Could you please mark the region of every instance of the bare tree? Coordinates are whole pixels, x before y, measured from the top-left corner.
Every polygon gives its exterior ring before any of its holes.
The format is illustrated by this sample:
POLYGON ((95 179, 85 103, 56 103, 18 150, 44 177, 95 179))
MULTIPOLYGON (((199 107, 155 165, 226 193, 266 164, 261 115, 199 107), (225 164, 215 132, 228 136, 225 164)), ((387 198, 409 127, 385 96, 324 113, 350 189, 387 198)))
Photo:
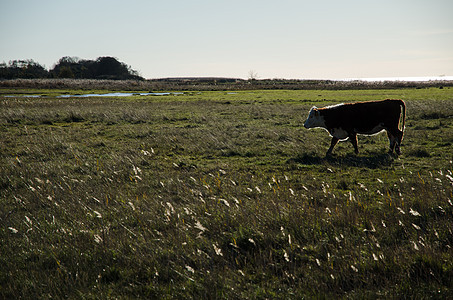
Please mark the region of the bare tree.
POLYGON ((250 70, 248 74, 248 79, 251 81, 258 79, 258 73, 256 71, 252 70, 250 70))

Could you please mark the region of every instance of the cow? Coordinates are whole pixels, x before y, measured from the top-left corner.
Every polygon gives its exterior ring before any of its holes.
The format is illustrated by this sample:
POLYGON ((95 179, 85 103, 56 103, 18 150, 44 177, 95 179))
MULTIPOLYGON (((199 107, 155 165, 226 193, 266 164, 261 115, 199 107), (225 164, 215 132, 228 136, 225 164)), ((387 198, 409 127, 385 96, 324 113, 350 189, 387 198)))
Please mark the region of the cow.
POLYGON ((405 125, 406 106, 404 100, 392 99, 378 101, 371 101, 340 104, 322 108, 312 107, 304 124, 307 129, 320 127, 326 129, 332 137, 330 148, 328 150, 326 156, 330 156, 335 146, 339 140, 344 140, 349 139, 353 146, 356 154, 359 153, 357 138, 357 134, 368 135, 374 135, 386 129, 390 144, 389 154, 393 154, 394 149, 397 155, 401 154, 400 148, 403 136, 405 125), (402 124, 401 131, 399 128, 401 113, 402 115, 402 124))

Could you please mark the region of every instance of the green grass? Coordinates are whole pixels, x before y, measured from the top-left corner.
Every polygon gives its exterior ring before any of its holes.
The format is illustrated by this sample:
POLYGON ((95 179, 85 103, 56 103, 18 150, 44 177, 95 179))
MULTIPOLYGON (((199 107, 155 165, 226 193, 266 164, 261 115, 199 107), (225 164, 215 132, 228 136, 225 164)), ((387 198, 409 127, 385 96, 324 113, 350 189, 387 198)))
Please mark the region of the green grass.
MULTIPOLYGON (((453 88, 427 89, 328 91, 323 90, 291 91, 187 92, 183 95, 116 98, 55 98, 59 92, 76 93, 72 91, 31 91, 49 96, 41 98, 0 98, 0 298, 261 298, 435 298, 452 298, 453 277, 453 88), (359 136, 360 155, 354 155, 350 142, 340 143, 331 158, 324 158, 331 139, 323 129, 305 130, 302 125, 311 107, 350 101, 378 100, 386 98, 403 98, 407 106, 406 130, 400 158, 387 156, 388 141, 385 134, 369 137, 359 136)), ((0 91, 5 95, 15 91, 0 91)))

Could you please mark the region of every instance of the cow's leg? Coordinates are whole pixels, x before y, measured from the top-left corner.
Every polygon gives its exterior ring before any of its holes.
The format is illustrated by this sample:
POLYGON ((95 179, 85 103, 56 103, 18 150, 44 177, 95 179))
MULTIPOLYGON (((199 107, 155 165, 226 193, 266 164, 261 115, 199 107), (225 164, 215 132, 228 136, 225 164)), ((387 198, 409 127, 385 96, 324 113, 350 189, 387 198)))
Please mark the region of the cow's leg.
POLYGON ((360 153, 359 152, 358 147, 357 135, 354 133, 350 135, 349 134, 349 139, 353 146, 356 154, 360 153))
POLYGON ((326 156, 330 156, 332 153, 333 149, 337 143, 338 143, 339 139, 335 137, 332 137, 330 148, 328 150, 326 154, 326 156))
POLYGON ((393 153, 394 149, 396 153, 398 155, 402 154, 401 153, 400 147, 402 140, 403 136, 403 132, 401 130, 397 129, 393 131, 392 132, 388 131, 387 132, 390 143, 390 146, 389 153, 393 153))
POLYGON ((398 129, 397 128, 396 139, 396 143, 395 150, 398 155, 402 154, 401 153, 400 147, 402 142, 403 135, 403 131, 402 131, 398 129))
POLYGON ((389 146, 389 154, 392 154, 395 148, 396 144, 396 139, 394 135, 389 131, 387 131, 387 133, 389 140, 390 145, 389 146))

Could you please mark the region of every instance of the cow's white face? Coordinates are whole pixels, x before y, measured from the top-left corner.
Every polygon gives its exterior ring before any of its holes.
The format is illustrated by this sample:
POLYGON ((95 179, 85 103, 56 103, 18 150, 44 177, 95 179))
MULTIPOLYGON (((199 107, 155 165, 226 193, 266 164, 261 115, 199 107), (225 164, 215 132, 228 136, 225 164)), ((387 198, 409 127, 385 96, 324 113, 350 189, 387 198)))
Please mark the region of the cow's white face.
POLYGON ((308 129, 312 128, 321 127, 325 127, 324 117, 320 115, 320 113, 317 107, 313 106, 310 111, 307 119, 304 124, 304 127, 308 129))

